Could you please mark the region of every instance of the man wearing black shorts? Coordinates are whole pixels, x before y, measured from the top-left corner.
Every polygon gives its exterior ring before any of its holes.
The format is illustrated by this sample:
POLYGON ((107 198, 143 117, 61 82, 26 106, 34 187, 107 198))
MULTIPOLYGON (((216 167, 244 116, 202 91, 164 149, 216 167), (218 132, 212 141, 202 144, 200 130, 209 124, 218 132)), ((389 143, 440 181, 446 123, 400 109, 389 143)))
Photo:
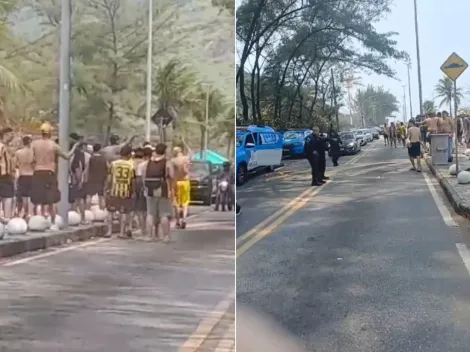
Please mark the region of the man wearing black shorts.
POLYGON ((412 166, 411 170, 414 171, 421 172, 421 157, 420 128, 416 127, 414 121, 410 121, 406 136, 408 140, 408 152, 409 156, 412 166), (417 168, 415 165, 415 158, 417 162, 417 168))

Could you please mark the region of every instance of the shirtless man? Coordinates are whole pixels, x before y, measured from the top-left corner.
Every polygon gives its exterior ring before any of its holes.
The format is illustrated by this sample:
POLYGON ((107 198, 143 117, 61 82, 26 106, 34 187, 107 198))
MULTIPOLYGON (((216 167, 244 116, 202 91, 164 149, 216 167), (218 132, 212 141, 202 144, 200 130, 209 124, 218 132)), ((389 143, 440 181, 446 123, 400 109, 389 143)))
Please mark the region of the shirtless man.
POLYGON ((20 217, 29 218, 32 214, 32 209, 33 207, 30 199, 32 190, 32 179, 34 171, 34 154, 31 146, 32 140, 30 136, 26 136, 22 138, 23 147, 15 152, 16 166, 18 170, 17 189, 17 194, 21 201, 18 211, 20 217))
POLYGON ((35 140, 30 144, 33 151, 35 163, 34 166, 34 171, 32 179, 32 186, 31 201, 34 205, 33 212, 36 216, 38 206, 41 205, 42 212, 47 205, 47 210, 51 217, 52 226, 51 227, 52 230, 57 230, 55 223, 56 210, 54 205, 57 201, 57 196, 59 195, 57 175, 56 173, 57 167, 57 157, 69 160, 75 151, 77 144, 73 146, 69 153, 65 153, 60 146, 51 139, 52 128, 49 123, 43 123, 40 128, 42 139, 35 140))
POLYGON ((6 128, 0 131, 0 199, 2 203, 4 221, 8 221, 12 217, 14 193, 14 175, 15 171, 14 164, 14 156, 11 152, 9 145, 13 137, 11 134, 12 130, 10 128, 6 128))
POLYGON ((421 172, 421 159, 420 161, 421 154, 420 145, 421 147, 420 138, 420 129, 414 125, 414 123, 410 121, 406 136, 408 140, 408 153, 412 166, 411 170, 421 172), (415 158, 417 162, 417 167, 416 169, 415 162, 415 158))
POLYGON ((396 149, 397 147, 397 140, 398 136, 397 127, 396 127, 394 122, 392 122, 389 128, 389 134, 390 144, 390 148, 394 147, 392 146, 394 145, 396 149))
POLYGON ((427 132, 427 136, 426 138, 429 145, 430 147, 431 141, 431 135, 437 133, 437 117, 433 114, 435 113, 432 113, 428 115, 424 121, 424 126, 425 124, 427 132))
POLYGON ((172 163, 174 179, 174 191, 175 195, 174 204, 175 211, 176 227, 184 229, 186 226, 186 221, 190 200, 190 191, 189 170, 190 162, 188 156, 184 155, 181 147, 175 147, 173 150, 173 154, 172 163))
POLYGON ((121 143, 119 143, 119 136, 113 134, 110 138, 110 145, 107 146, 103 148, 101 152, 104 156, 106 159, 108 163, 110 163, 121 158, 120 152, 123 147, 125 146, 129 146, 131 145, 133 141, 137 136, 133 136, 129 139, 121 143))
POLYGON ((437 122, 437 126, 438 132, 444 134, 448 134, 448 162, 452 162, 453 160, 453 140, 454 128, 453 121, 451 120, 447 111, 443 111, 442 114, 442 118, 440 118, 437 122))

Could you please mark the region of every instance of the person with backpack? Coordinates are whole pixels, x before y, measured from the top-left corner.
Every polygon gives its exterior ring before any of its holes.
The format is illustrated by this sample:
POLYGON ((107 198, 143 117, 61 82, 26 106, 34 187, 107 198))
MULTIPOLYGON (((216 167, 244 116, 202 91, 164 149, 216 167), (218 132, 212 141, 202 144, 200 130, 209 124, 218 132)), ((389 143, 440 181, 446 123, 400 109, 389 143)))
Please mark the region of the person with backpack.
POLYGON ((171 164, 165 156, 167 147, 165 144, 161 143, 155 147, 155 156, 140 164, 139 173, 141 185, 144 189, 144 193, 146 200, 147 215, 146 226, 146 230, 150 237, 167 242, 171 241, 170 226, 170 222, 172 215, 172 171, 171 164), (160 235, 158 232, 160 225, 163 233, 160 235))

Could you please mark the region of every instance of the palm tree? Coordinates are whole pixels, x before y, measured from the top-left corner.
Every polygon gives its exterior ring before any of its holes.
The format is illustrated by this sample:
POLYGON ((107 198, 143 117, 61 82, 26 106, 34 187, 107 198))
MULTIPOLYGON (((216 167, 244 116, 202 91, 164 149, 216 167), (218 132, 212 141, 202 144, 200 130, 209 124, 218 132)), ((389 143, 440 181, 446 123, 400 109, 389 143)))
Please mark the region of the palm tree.
POLYGON ((163 65, 158 67, 155 76, 153 87, 154 95, 158 97, 158 107, 167 111, 172 115, 173 119, 172 123, 174 135, 172 140, 179 139, 180 132, 180 110, 188 106, 188 109, 198 92, 198 82, 196 73, 192 71, 189 67, 183 64, 179 60, 173 59, 163 65))
POLYGON ((444 78, 441 78, 435 88, 435 90, 437 97, 442 99, 439 105, 440 108, 445 104, 449 104, 449 112, 452 116, 452 100, 455 98, 457 101, 457 105, 460 105, 461 100, 463 97, 462 88, 457 88, 456 96, 454 96, 454 85, 453 81, 449 78, 445 76, 444 78))
POLYGON ((430 100, 427 100, 423 102, 423 105, 424 113, 428 114, 433 113, 436 111, 434 101, 430 100))

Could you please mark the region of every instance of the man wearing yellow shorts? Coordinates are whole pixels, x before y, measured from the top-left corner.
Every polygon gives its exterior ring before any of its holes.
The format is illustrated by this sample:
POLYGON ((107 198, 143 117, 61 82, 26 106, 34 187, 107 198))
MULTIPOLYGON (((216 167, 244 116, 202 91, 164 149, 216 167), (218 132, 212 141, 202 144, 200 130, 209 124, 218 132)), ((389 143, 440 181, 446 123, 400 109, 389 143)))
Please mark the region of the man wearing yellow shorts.
POLYGON ((186 228, 186 219, 188 214, 188 210, 190 202, 190 191, 189 168, 190 162, 189 157, 183 154, 182 148, 176 146, 173 150, 173 155, 172 162, 174 179, 174 201, 176 224, 176 228, 186 228))

